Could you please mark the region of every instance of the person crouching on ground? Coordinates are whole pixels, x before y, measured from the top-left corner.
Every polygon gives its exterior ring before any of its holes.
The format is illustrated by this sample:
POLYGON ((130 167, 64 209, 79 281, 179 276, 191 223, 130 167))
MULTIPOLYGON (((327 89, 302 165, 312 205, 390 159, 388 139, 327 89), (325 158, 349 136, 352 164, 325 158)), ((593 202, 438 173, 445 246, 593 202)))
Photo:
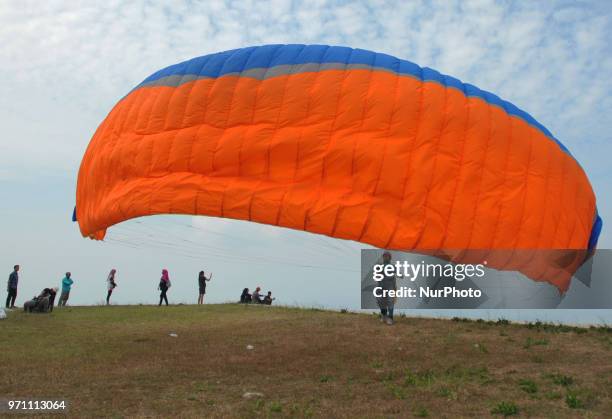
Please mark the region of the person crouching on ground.
MULTIPOLYGON (((381 314, 381 321, 386 323, 388 325, 393 325, 394 298, 384 294, 382 297, 377 297, 377 301, 381 314)), ((384 278, 380 281, 379 285, 384 291, 396 290, 396 279, 395 275, 385 275, 384 278)), ((383 265, 390 265, 392 257, 390 252, 385 251, 383 255, 383 265)), ((384 268, 382 272, 387 272, 384 268)))
POLYGON ((267 295, 265 296, 263 300, 263 304, 270 305, 272 304, 272 300, 273 301, 276 299, 271 296, 272 295, 271 291, 268 291, 267 295))
POLYGON ((48 293, 49 297, 49 304, 48 311, 51 312, 53 311, 55 299, 57 294, 58 288, 59 287, 54 287, 52 288, 48 288, 44 290, 48 293))
POLYGON ((70 295, 71 288, 74 282, 72 278, 71 279, 71 274, 70 272, 66 272, 65 276, 62 281, 62 291, 60 297, 58 306, 63 306, 65 307, 70 295))
POLYGON ((24 303, 24 311, 31 313, 34 312, 43 312, 41 313, 49 312, 49 313, 53 311, 53 306, 55 298, 57 292, 57 288, 44 288, 40 294, 32 299, 24 303))
POLYGON ((204 270, 199 272, 198 281, 199 291, 198 304, 203 304, 203 302, 206 290, 206 282, 211 280, 212 278, 212 274, 211 272, 210 277, 206 278, 204 270))
POLYGON ((41 299, 38 295, 32 299, 25 302, 23 307, 25 312, 29 313, 36 312, 42 312, 44 306, 45 313, 47 311, 46 307, 48 307, 48 297, 41 299))
POLYGON ((166 305, 167 306, 168 306, 168 302, 167 293, 168 289, 171 287, 171 283, 169 278, 169 274, 167 270, 163 268, 158 288, 161 291, 160 296, 159 306, 160 306, 162 305, 162 301, 165 301, 166 305))
POLYGON ((112 269, 109 274, 107 278, 107 290, 106 305, 110 305, 110 298, 114 289, 117 287, 116 280, 115 282, 116 269, 112 269))

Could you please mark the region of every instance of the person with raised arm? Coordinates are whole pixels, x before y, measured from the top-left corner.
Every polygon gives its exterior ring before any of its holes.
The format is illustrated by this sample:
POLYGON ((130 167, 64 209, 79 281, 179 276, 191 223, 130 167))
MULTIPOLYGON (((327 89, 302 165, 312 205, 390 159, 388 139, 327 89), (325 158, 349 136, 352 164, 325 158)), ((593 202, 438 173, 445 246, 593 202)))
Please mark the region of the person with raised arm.
POLYGON ((198 304, 203 304, 204 298, 206 291, 206 282, 211 280, 212 278, 212 272, 208 278, 207 278, 204 271, 200 271, 199 273, 198 280, 199 291, 198 304))

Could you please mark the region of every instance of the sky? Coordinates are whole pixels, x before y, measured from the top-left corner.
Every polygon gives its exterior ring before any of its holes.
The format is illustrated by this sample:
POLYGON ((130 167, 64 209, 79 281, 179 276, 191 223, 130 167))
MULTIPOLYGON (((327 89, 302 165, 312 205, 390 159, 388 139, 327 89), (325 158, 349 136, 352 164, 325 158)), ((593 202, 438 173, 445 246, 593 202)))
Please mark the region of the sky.
MULTIPOLYGON (((45 287, 58 284, 65 271, 72 271, 75 281, 72 304, 96 304, 103 301, 106 273, 113 267, 118 269, 116 303, 154 303, 160 269, 169 268, 173 284, 170 301, 192 303, 197 297, 196 277, 199 270, 214 272, 207 299, 216 302, 236 300, 243 288, 259 285, 274 292, 278 303, 311 306, 359 308, 359 244, 249 223, 198 217, 155 217, 127 222, 109 231, 109 240, 101 243, 82 238, 70 218, 75 201, 76 178, 81 158, 95 129, 120 98, 154 71, 186 59, 228 49, 272 43, 310 43, 351 46, 386 53, 427 66, 494 93, 530 113, 568 147, 590 177, 604 224, 598 247, 612 248, 612 237, 605 222, 612 219, 612 142, 609 117, 612 107, 612 3, 573 1, 528 2, 510 1, 368 1, 362 2, 296 1, 48 2, 4 0, 0 6, 0 119, 0 227, 2 246, 0 265, 8 274, 15 263, 22 264, 21 301, 45 287)), ((612 322, 611 311, 584 315, 612 322)))

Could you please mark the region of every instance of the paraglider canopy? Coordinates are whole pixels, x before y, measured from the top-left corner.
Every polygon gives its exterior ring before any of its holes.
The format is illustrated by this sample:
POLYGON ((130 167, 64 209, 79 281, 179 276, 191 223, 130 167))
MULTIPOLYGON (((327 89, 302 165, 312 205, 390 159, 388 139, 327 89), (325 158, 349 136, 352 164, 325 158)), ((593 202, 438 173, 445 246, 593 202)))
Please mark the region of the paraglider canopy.
POLYGON ((531 116, 503 99, 446 75, 388 55, 357 49, 318 45, 266 45, 216 53, 176 64, 154 73, 121 99, 96 131, 83 158, 78 179, 75 217, 84 236, 102 240, 108 227, 130 218, 165 213, 204 215, 247 220, 367 243, 378 247, 403 250, 438 249, 594 249, 601 226, 590 181, 565 146, 531 116))

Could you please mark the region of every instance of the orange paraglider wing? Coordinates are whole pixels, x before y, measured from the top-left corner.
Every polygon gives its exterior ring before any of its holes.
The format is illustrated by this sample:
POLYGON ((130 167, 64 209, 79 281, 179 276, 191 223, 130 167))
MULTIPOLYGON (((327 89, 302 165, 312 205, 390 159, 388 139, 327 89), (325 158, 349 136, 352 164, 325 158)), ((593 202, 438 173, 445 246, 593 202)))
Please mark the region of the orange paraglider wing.
POLYGON ((386 249, 594 249, 601 225, 591 184, 581 167, 562 144, 528 114, 494 95, 437 72, 391 56, 358 49, 312 45, 269 45, 239 49, 200 57, 165 68, 143 81, 117 104, 96 131, 83 158, 78 177, 76 217, 83 235, 102 240, 108 227, 131 218, 162 213, 197 214, 253 221, 368 243, 386 249))

